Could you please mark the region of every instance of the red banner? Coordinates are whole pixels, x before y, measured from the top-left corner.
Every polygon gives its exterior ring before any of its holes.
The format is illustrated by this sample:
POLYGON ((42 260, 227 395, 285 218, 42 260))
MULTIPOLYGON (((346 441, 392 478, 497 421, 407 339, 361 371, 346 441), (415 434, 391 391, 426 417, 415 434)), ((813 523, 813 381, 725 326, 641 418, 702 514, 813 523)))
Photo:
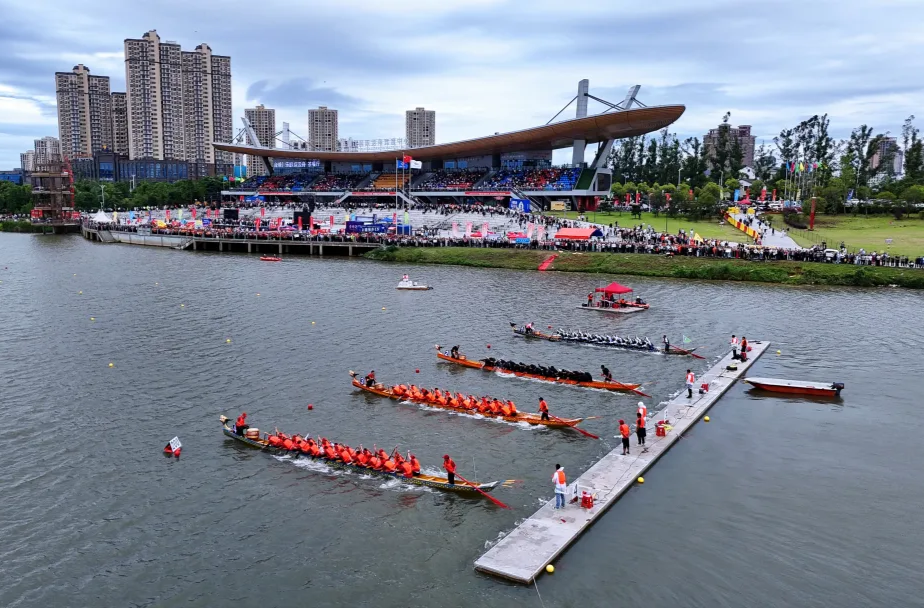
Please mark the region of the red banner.
POLYGON ((508 191, 467 191, 462 194, 469 196, 509 196, 512 194, 508 191))
POLYGON ((255 221, 255 227, 257 231, 260 231, 261 223, 261 218, 257 218, 255 221))
POLYGON ((397 193, 394 191, 386 192, 352 192, 351 196, 365 197, 376 196, 390 196, 394 197, 397 193))
POLYGON ((42 210, 37 209, 33 209, 32 211, 31 209, 31 217, 34 218, 41 218, 42 216, 42 210))
POLYGON ((627 205, 630 203, 631 199, 631 195, 628 193, 626 193, 625 196, 625 201, 627 205))
POLYGON ((261 211, 260 212, 261 218, 265 217, 265 207, 261 207, 261 211))
POLYGON ((692 188, 690 189, 689 190, 689 197, 691 201, 694 199, 694 192, 692 188))
POLYGON ((333 228, 335 219, 333 215, 332 214, 329 218, 329 224, 331 228, 333 228))
POLYGON ((165 213, 165 217, 168 222, 170 219, 170 211, 168 208, 165 213))
POLYGON ((765 200, 767 191, 765 187, 763 188, 762 188, 759 199, 760 201, 764 201, 765 200))
POLYGON ((192 207, 191 210, 192 219, 195 220, 197 215, 197 209, 194 207, 192 207))
POLYGON ((397 212, 393 213, 393 218, 392 218, 394 227, 395 226, 397 226, 397 212))
POLYGON ((809 222, 809 230, 814 230, 814 224, 816 212, 816 201, 815 197, 812 197, 811 202, 811 208, 809 222))
POLYGON ((636 204, 639 204, 640 202, 640 193, 637 191, 636 190, 635 199, 636 204))
POLYGON ((298 230, 301 231, 303 226, 302 217, 303 216, 298 216, 298 230))
POLYGON ((775 202, 777 198, 777 190, 775 189, 773 189, 772 194, 772 201, 774 201, 775 202))

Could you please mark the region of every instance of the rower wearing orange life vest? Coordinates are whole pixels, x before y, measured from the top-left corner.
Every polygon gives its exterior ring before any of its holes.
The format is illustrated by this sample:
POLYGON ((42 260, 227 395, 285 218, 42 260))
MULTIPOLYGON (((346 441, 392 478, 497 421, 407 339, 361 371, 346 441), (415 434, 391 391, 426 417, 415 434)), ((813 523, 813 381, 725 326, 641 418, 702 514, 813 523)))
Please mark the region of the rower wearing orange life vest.
POLYGON ((549 420, 549 409, 547 403, 541 396, 539 399, 539 411, 541 414, 541 420, 549 420))
POLYGON ((244 436, 246 429, 250 427, 246 424, 246 419, 247 415, 244 411, 237 419, 235 424, 235 428, 236 434, 240 436, 244 436))
POLYGON ((414 454, 409 454, 409 463, 412 467, 413 475, 420 475, 421 469, 420 463, 414 454))
POLYGON ((563 468, 560 464, 555 464, 556 470, 552 477, 554 487, 556 502, 555 509, 564 509, 566 501, 565 499, 567 483, 566 477, 563 468))
POLYGON ((450 485, 454 485, 454 481, 456 468, 456 465, 452 459, 448 455, 444 455, 443 468, 446 470, 448 478, 448 482, 450 485))
POLYGON ((518 412, 514 403, 510 400, 509 399, 506 403, 509 409, 509 416, 517 416, 518 412))
POLYGON ((695 383, 695 375, 689 368, 686 373, 686 385, 688 392, 688 398, 692 398, 693 394, 693 387, 695 383))
POLYGON ((622 454, 625 455, 629 454, 629 443, 630 429, 623 419, 619 419, 619 431, 621 439, 623 451, 622 454))

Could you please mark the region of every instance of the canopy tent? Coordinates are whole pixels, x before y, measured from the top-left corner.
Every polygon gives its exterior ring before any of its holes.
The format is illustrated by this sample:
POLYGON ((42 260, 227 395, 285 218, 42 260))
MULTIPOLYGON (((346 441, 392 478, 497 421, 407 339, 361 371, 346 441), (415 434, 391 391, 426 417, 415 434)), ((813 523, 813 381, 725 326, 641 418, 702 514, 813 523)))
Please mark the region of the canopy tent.
POLYGON ((621 294, 629 293, 633 291, 631 288, 622 285, 616 282, 612 282, 612 283, 605 287, 596 288, 594 292, 601 292, 606 295, 621 294))
POLYGON ((592 237, 602 237, 603 235, 602 231, 598 228, 562 228, 554 235, 554 239, 588 240, 592 237))
POLYGON ((101 210, 91 217, 91 220, 98 223, 107 223, 112 222, 112 218, 111 218, 101 210))

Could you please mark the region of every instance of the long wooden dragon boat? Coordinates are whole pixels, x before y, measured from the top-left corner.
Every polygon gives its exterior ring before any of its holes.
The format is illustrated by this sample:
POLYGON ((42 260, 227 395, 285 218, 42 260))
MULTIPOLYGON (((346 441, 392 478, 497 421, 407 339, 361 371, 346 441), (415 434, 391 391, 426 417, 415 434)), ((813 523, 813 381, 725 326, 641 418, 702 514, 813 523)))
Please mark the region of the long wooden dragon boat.
POLYGON ((646 397, 651 397, 640 390, 641 384, 599 381, 579 381, 545 376, 509 370, 487 365, 485 362, 469 359, 460 353, 456 358, 444 353, 437 347, 437 357, 441 360, 455 364, 476 369, 480 369, 487 372, 498 372, 504 374, 509 374, 519 377, 572 386, 600 389, 621 392, 631 392, 646 397))
POLYGON ((422 399, 417 399, 395 394, 394 390, 379 383, 370 387, 355 377, 355 373, 351 372, 353 386, 364 391, 380 396, 400 401, 406 401, 420 404, 430 408, 445 410, 472 415, 478 415, 488 418, 494 418, 513 423, 524 422, 533 425, 539 425, 554 428, 573 428, 580 431, 576 426, 586 418, 563 418, 553 417, 548 420, 543 420, 540 413, 517 412, 516 415, 510 416, 485 412, 435 403, 422 399))
POLYGON ((297 450, 287 450, 273 447, 268 441, 266 432, 262 437, 252 439, 235 433, 230 419, 222 415, 220 419, 224 435, 251 447, 268 451, 274 454, 287 454, 302 458, 318 461, 332 467, 380 477, 393 478, 405 483, 466 494, 479 494, 478 489, 482 492, 489 492, 497 487, 502 482, 496 481, 488 483, 471 482, 471 486, 461 482, 450 484, 447 478, 421 474, 409 477, 399 474, 381 471, 353 464, 348 464, 321 456, 316 457, 297 450))
POLYGON ((546 340, 549 341, 560 341, 562 337, 556 334, 550 334, 539 331, 535 329, 528 331, 524 327, 520 327, 510 321, 511 328, 514 334, 522 336, 526 338, 546 340))

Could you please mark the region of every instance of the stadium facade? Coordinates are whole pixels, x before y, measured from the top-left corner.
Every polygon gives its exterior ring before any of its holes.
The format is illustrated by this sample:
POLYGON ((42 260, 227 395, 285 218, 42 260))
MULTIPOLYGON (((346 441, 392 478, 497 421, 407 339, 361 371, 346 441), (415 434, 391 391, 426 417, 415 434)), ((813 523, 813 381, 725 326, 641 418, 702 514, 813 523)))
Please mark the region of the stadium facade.
POLYGON ((646 107, 635 98, 639 87, 635 85, 622 103, 614 104, 588 94, 587 80, 582 80, 578 88, 576 117, 528 129, 456 142, 381 152, 342 152, 272 149, 225 143, 213 144, 218 151, 263 156, 274 169, 271 175, 252 178, 221 193, 228 202, 285 202, 326 203, 383 197, 411 202, 483 202, 510 199, 531 202, 531 207, 551 208, 553 202, 565 202, 575 209, 594 209, 599 197, 609 194, 613 176, 607 162, 615 140, 657 131, 675 122, 686 111, 683 105, 646 107), (565 167, 552 167, 552 151, 564 148, 575 149, 575 162, 565 167), (594 99, 610 107, 605 113, 587 116, 587 98, 594 99), (583 162, 585 146, 597 144, 596 154, 591 162, 583 162), (413 167, 404 168, 406 156, 413 159, 413 167))

